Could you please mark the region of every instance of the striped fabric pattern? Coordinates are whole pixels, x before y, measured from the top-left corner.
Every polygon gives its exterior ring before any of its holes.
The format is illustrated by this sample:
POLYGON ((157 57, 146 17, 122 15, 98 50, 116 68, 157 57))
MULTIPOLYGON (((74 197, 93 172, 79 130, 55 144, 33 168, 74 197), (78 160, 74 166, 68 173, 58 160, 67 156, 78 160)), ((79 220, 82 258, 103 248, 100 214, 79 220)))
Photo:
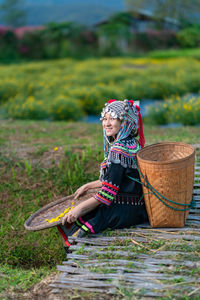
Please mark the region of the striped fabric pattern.
POLYGON ((78 226, 86 232, 89 232, 89 228, 83 224, 80 223, 78 219, 76 222, 76 223, 78 226))
POLYGON ((111 183, 109 183, 105 181, 102 182, 102 187, 100 191, 95 194, 94 198, 99 201, 109 206, 110 205, 113 200, 114 202, 114 200, 116 196, 118 191, 119 191, 119 187, 111 183))
POLYGON ((86 232, 90 232, 90 233, 94 234, 95 232, 92 226, 93 225, 91 225, 87 222, 86 222, 80 217, 79 217, 76 222, 77 225, 86 232))
POLYGON ((101 164, 101 169, 102 169, 106 168, 107 162, 106 158, 101 164))
POLYGON ((125 157, 129 158, 131 153, 131 155, 134 159, 135 158, 137 153, 140 148, 140 147, 139 143, 134 142, 136 143, 132 145, 125 144, 127 145, 125 146, 129 149, 128 150, 124 147, 124 145, 119 142, 117 143, 116 143, 112 146, 111 151, 112 152, 123 155, 125 157), (128 151, 129 150, 129 153, 128 151))

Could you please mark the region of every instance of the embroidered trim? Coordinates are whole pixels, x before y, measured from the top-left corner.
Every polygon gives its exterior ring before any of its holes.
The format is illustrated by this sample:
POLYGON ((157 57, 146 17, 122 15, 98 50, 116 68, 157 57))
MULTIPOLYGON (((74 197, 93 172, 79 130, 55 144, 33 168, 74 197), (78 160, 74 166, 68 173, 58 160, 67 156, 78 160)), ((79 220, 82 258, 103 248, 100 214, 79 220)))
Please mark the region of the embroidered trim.
POLYGON ((105 181, 103 181, 102 184, 102 189, 94 195, 95 199, 109 206, 116 196, 117 192, 119 191, 119 187, 111 183, 109 183, 105 181))
POLYGON ((107 160, 104 160, 101 164, 101 169, 102 169, 106 168, 107 162, 107 160))
POLYGON ((103 190, 107 191, 112 194, 114 195, 118 194, 116 192, 112 191, 112 190, 107 188, 104 186, 103 185, 102 190, 103 190))
POLYGON ((87 232, 89 231, 93 234, 95 234, 95 232, 92 226, 93 225, 91 225, 87 222, 85 222, 80 216, 76 222, 78 226, 79 225, 83 230, 87 232))
POLYGON ((136 139, 133 138, 129 139, 131 138, 123 140, 123 141, 128 149, 129 150, 126 149, 124 145, 120 143, 120 141, 113 144, 110 149, 109 154, 107 159, 106 157, 102 163, 101 162, 100 176, 100 180, 102 181, 104 177, 106 171, 106 167, 107 165, 108 167, 111 162, 118 164, 122 164, 121 165, 126 168, 129 167, 129 168, 136 169, 137 160, 136 159, 136 155, 138 151, 141 147, 139 143, 136 139), (132 159, 132 157, 134 159, 134 163, 132 159))
POLYGON ((123 205, 124 204, 138 206, 143 206, 144 204, 144 200, 142 196, 142 198, 138 195, 121 194, 117 194, 117 195, 114 200, 114 203, 121 204, 123 205))
POLYGON ((89 230, 89 228, 88 228, 84 225, 79 222, 79 220, 77 220, 76 223, 78 226, 86 232, 90 231, 89 230))
POLYGON ((104 181, 103 180, 102 185, 108 186, 113 189, 117 191, 119 190, 119 187, 111 184, 111 183, 106 182, 108 181, 104 181))
POLYGON ((94 197, 95 199, 103 203, 104 204, 105 204, 109 206, 110 205, 112 201, 109 200, 105 198, 100 195, 100 192, 94 195, 94 197))
POLYGON ((135 164, 133 163, 132 158, 133 158, 136 163, 136 155, 138 151, 140 148, 139 142, 137 140, 133 139, 131 140, 126 141, 126 148, 127 146, 128 150, 124 147, 124 145, 119 142, 116 143, 111 147, 108 159, 108 162, 119 163, 124 167, 127 168, 127 167, 132 168, 136 168, 135 164))

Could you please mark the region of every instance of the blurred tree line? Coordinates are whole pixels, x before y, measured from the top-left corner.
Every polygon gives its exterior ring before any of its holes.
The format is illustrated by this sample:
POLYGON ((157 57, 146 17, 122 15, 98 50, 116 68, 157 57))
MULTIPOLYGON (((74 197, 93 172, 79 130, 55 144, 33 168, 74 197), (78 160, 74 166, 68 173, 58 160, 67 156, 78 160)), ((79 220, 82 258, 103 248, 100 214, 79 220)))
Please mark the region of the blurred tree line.
POLYGON ((193 47, 200 47, 200 26, 192 23, 194 19, 189 22, 188 15, 194 13, 200 3, 200 0, 189 1, 183 0, 180 6, 180 0, 166 0, 152 1, 151 4, 154 3, 154 9, 146 13, 149 1, 145 0, 127 0, 126 2, 129 12, 123 12, 115 14, 104 22, 89 27, 71 22, 57 23, 50 23, 37 30, 25 30, 19 35, 16 27, 23 25, 26 17, 25 12, 21 9, 23 0, 7 0, 2 3, 1 8, 4 12, 5 21, 12 26, 7 28, 0 27, 0 61, 10 61, 22 59, 47 59, 69 57, 81 58, 91 56, 135 55, 156 49, 161 49, 193 47), (180 30, 166 29, 160 25, 175 20, 174 24, 179 26, 180 30), (141 30, 141 24, 145 24, 146 27, 141 30), (193 2, 190 6, 188 2, 193 2), (186 15, 186 9, 188 10, 186 15))
POLYGON ((183 26, 188 26, 195 23, 199 23, 200 13, 200 0, 150 0, 152 1, 146 0, 125 0, 127 9, 130 11, 137 13, 139 11, 146 10, 146 12, 149 12, 156 22, 158 26, 162 28, 163 20, 167 19, 175 22, 183 26))

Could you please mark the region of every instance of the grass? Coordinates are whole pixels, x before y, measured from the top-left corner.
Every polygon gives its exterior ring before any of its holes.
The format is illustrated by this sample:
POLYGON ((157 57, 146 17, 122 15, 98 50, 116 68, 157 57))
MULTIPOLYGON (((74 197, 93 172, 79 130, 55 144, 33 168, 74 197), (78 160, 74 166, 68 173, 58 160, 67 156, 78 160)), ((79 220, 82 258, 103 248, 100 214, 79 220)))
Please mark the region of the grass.
POLYGON ((185 49, 180 49, 162 50, 155 50, 148 53, 148 57, 152 58, 163 59, 169 58, 186 57, 191 57, 195 58, 200 59, 200 49, 198 48, 187 48, 185 49))
POLYGON ((0 270, 3 275, 1 278, 1 289, 4 290, 14 289, 15 290, 24 291, 28 289, 28 288, 36 283, 44 277, 48 275, 53 271, 55 271, 55 267, 54 269, 50 269, 47 267, 41 267, 37 269, 33 268, 27 270, 19 267, 17 268, 12 268, 8 265, 3 265, 0 270))
MULTIPOLYGON (((100 124, 74 123, 70 122, 20 121, 6 120, 1 122, 0 131, 1 140, 0 167, 1 184, 0 189, 0 217, 1 221, 0 230, 1 245, 0 254, 0 273, 1 279, 0 292, 7 292, 11 290, 17 293, 29 289, 44 277, 55 271, 56 264, 60 264, 65 257, 60 238, 55 228, 36 232, 29 232, 24 229, 24 222, 29 216, 47 203, 72 193, 81 185, 86 182, 97 179, 99 175, 99 164, 103 158, 102 130, 100 124)), ((195 127, 167 128, 162 128, 151 126, 144 126, 144 130, 147 144, 165 141, 179 141, 200 144, 199 128, 195 127)), ((155 250, 163 244, 159 241, 148 246, 155 250)), ((145 253, 147 249, 133 245, 136 252, 145 253)), ((128 247, 128 239, 124 245, 128 247)), ((108 236, 113 233, 108 231, 108 236)), ((83 246, 81 253, 85 251, 83 246)))

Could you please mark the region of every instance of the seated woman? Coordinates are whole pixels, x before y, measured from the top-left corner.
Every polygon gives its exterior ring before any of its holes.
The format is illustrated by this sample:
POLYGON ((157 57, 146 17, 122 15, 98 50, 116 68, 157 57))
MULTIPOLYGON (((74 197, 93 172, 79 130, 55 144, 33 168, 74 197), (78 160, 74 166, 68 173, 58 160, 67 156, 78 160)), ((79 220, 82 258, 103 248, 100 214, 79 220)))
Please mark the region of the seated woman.
POLYGON ((101 232, 108 228, 113 229, 127 228, 137 224, 143 223, 147 220, 147 216, 144 204, 141 184, 129 177, 139 180, 139 174, 136 165, 136 154, 139 149, 144 146, 145 140, 144 140, 141 116, 138 106, 134 104, 133 100, 118 101, 111 99, 106 104, 101 114, 101 118, 104 135, 104 150, 105 158, 101 165, 100 174, 100 180, 94 181, 86 184, 79 188, 75 193, 75 198, 77 198, 89 189, 99 188, 99 191, 92 197, 77 205, 73 210, 69 211, 65 217, 63 217, 61 228, 67 236, 71 235, 80 228, 78 236, 81 236, 83 232, 92 234, 101 232), (136 138, 139 130, 139 142, 136 138), (73 225, 69 229, 69 223, 73 225))

